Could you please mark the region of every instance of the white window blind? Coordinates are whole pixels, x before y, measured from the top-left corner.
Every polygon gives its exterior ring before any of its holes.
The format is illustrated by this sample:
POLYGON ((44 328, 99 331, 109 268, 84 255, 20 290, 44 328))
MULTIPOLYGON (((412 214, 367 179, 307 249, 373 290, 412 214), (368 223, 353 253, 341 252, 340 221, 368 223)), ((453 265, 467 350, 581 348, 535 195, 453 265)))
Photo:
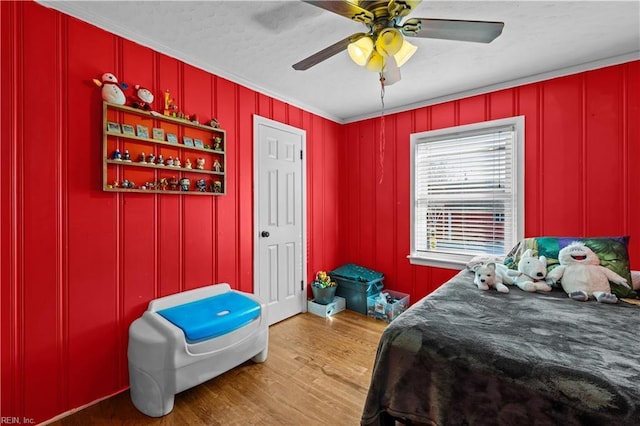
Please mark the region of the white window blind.
POLYGON ((482 253, 505 255, 521 237, 519 233, 519 216, 518 181, 516 151, 518 132, 516 124, 500 120, 492 124, 488 122, 448 131, 427 132, 412 136, 412 146, 413 186, 412 255, 420 257, 451 258, 463 263, 474 255, 482 253))

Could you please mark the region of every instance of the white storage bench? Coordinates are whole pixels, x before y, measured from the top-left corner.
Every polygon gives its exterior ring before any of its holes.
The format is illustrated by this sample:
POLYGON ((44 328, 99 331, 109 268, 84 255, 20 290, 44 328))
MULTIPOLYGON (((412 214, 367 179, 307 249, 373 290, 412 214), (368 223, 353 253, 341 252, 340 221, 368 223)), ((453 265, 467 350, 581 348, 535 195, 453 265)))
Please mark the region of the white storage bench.
POLYGON ((169 413, 173 408, 175 394, 215 377, 251 359, 255 362, 265 362, 268 352, 268 322, 266 305, 253 295, 232 290, 228 284, 224 283, 200 288, 153 300, 141 317, 135 320, 129 328, 128 358, 131 399, 136 408, 148 416, 159 417, 169 413))

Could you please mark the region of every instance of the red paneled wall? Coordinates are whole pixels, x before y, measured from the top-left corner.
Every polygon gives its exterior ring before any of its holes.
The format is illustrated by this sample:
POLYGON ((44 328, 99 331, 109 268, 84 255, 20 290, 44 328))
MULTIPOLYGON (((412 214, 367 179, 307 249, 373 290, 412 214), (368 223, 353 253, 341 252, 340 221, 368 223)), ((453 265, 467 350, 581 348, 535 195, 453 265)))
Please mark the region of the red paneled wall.
POLYGON ((409 293, 413 302, 429 293, 457 271, 411 265, 406 257, 410 250, 410 173, 409 134, 429 130, 519 115, 525 115, 525 236, 560 235, 573 236, 630 235, 631 267, 640 270, 640 223, 635 218, 640 210, 640 186, 636 185, 640 156, 640 61, 628 63, 454 101, 345 125, 345 140, 341 147, 341 180, 339 228, 340 242, 340 262, 355 262, 384 272, 386 287, 409 293), (384 126, 384 143, 379 129, 384 126))
POLYGON ((640 191, 632 177, 640 159, 639 61, 401 113, 342 126, 33 3, 0 2, 0 103, 0 203, 0 353, 1 357, 0 416, 28 418, 38 422, 125 389, 128 385, 126 351, 128 326, 154 297, 217 282, 227 282, 240 290, 253 291, 253 113, 304 129, 307 133, 307 202, 308 280, 317 271, 352 261, 385 272, 387 287, 410 293, 414 302, 456 273, 450 270, 411 266, 406 258, 409 251, 409 133, 513 115, 526 115, 526 235, 631 234, 632 267, 640 268, 639 223, 632 220, 640 207, 640 191), (126 82, 148 87, 156 94, 169 88, 178 105, 202 117, 217 117, 227 133, 227 195, 216 197, 104 193, 101 189, 101 93, 90 80, 109 70, 126 82))
POLYGON ((334 267, 337 260, 337 183, 340 125, 228 81, 31 2, 0 2, 1 51, 0 178, 2 184, 0 234, 0 297, 1 361, 0 416, 26 418, 38 422, 128 388, 126 349, 129 323, 140 315, 152 298, 217 282, 229 282, 233 288, 253 292, 253 113, 307 130, 308 269, 312 271, 334 267), (168 88, 180 107, 203 118, 217 117, 227 133, 227 195, 207 197, 102 192, 102 110, 100 90, 90 81, 109 70, 125 82, 149 87, 156 95, 168 88))

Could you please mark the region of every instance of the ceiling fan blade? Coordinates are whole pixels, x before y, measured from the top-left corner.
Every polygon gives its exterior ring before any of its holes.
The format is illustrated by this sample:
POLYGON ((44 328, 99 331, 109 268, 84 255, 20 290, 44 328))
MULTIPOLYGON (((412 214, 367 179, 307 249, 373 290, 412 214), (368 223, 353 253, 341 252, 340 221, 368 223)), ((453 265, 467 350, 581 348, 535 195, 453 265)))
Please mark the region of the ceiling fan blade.
POLYGON ((373 22, 374 18, 374 14, 367 10, 349 1, 313 1, 303 0, 303 2, 310 4, 353 20, 367 24, 373 22))
POLYGON ((354 42, 365 36, 365 33, 356 33, 316 53, 291 66, 296 70, 305 70, 337 54, 346 49, 349 44, 354 42))
POLYGON ((438 19, 418 18, 411 18, 404 22, 400 29, 404 35, 417 37, 465 41, 485 43, 489 43, 499 36, 502 32, 504 26, 504 22, 480 21, 438 19))

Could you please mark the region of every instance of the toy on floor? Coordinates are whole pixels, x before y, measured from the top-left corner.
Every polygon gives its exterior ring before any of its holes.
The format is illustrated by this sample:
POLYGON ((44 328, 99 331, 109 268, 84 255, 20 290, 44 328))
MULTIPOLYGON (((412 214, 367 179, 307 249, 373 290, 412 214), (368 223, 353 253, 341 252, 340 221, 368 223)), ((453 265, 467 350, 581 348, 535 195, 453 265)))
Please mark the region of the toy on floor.
POLYGON ((523 254, 518 264, 518 270, 516 271, 509 270, 508 274, 513 277, 513 284, 519 287, 521 290, 530 292, 541 291, 551 291, 552 287, 546 283, 545 279, 547 272, 547 262, 545 257, 541 256, 538 258, 534 257, 531 249, 527 249, 523 254))
POLYGON ((593 296, 598 302, 607 303, 617 303, 618 299, 615 295, 611 293, 610 281, 628 288, 627 280, 609 269, 600 265, 600 260, 591 249, 581 242, 574 242, 560 250, 558 257, 560 265, 547 274, 547 279, 554 284, 560 282, 561 286, 571 299, 579 301, 586 301, 593 296))

